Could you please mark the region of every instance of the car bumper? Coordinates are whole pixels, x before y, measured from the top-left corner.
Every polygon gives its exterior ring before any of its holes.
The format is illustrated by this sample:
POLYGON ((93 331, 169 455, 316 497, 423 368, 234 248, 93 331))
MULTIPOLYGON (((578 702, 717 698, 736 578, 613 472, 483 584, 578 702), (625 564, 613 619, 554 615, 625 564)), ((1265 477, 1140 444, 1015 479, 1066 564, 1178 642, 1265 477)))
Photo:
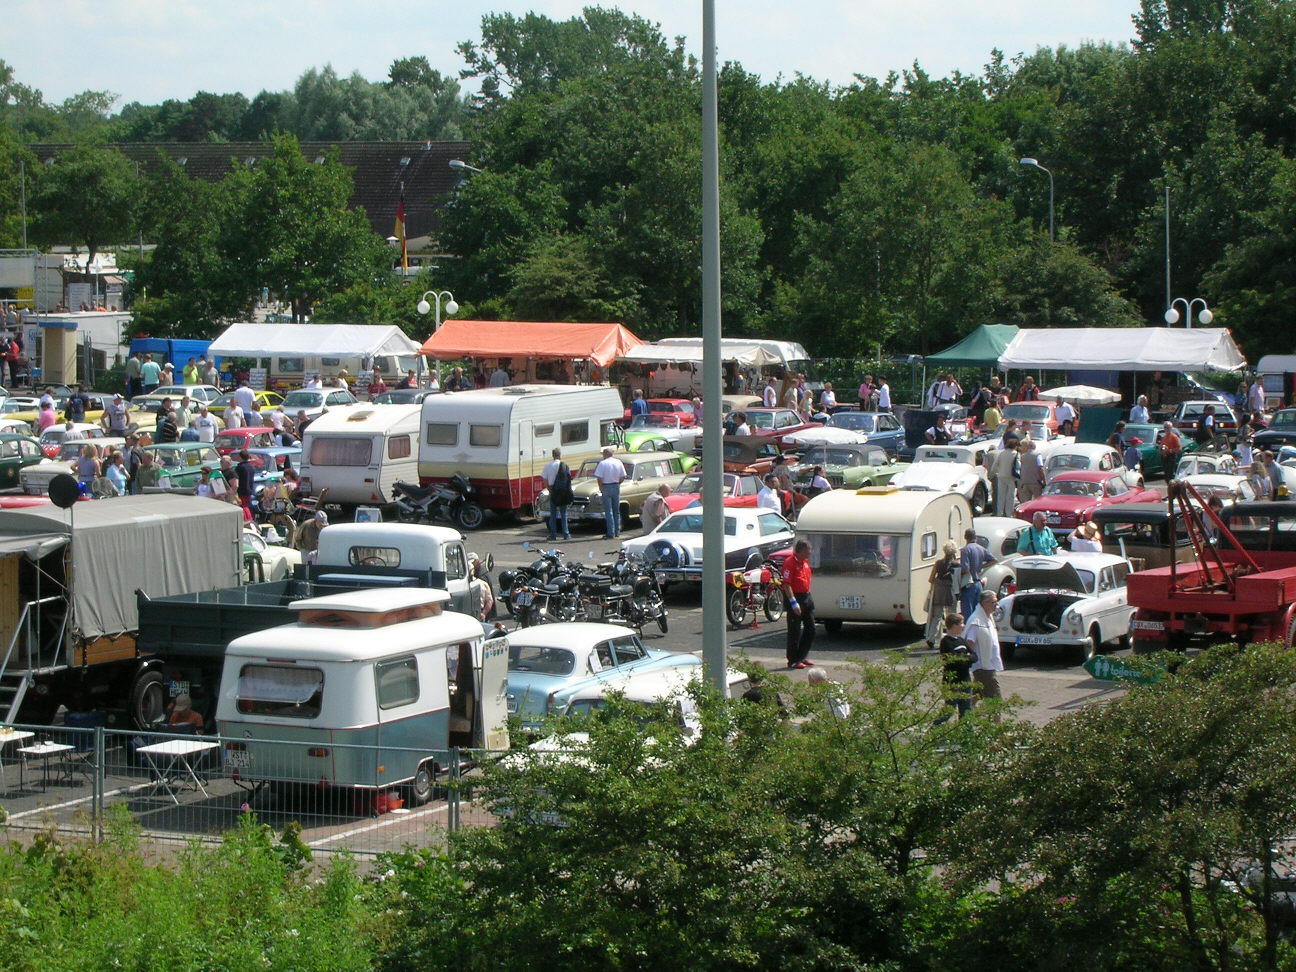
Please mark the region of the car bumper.
POLYGON ((702 583, 702 568, 698 566, 664 569, 655 569, 653 573, 658 583, 702 583))

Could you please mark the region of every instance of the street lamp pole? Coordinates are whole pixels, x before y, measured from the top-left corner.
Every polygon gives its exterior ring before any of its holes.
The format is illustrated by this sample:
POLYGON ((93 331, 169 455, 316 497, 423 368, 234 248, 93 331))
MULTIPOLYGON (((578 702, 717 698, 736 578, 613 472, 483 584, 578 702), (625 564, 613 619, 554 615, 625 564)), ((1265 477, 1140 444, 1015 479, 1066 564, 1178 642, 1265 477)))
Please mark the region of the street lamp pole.
POLYGON ((1173 325, 1179 322, 1181 316, 1175 305, 1182 304, 1184 308, 1185 327, 1191 329, 1193 325, 1193 308, 1200 303, 1200 310, 1197 315, 1197 322, 1203 325, 1210 325, 1213 320, 1213 315, 1204 298, 1194 298, 1190 300, 1181 297, 1173 299, 1164 315, 1164 319, 1168 325, 1173 325))
POLYGON ((1036 158, 1024 157, 1019 160, 1020 165, 1037 169, 1043 172, 1048 176, 1049 184, 1049 237, 1051 243, 1055 239, 1054 216, 1054 178, 1050 170, 1041 165, 1036 158))

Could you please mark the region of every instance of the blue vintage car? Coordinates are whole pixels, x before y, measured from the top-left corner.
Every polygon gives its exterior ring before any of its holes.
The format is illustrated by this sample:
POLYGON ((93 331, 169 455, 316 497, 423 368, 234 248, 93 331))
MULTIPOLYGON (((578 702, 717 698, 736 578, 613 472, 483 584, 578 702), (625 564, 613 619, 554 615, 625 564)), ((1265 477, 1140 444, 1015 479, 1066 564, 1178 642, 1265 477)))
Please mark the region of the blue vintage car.
POLYGON ((885 412, 868 412, 848 410, 842 410, 833 414, 828 422, 829 427, 839 428, 863 434, 867 437, 868 444, 880 446, 894 459, 905 444, 905 432, 900 422, 893 414, 885 412))
POLYGON ((645 647, 636 632, 621 626, 595 623, 573 622, 532 626, 509 632, 509 659, 507 679, 507 705, 509 714, 518 716, 524 726, 535 727, 548 712, 561 712, 572 694, 596 682, 631 672, 655 670, 668 667, 701 665, 701 659, 694 654, 669 652, 645 647))

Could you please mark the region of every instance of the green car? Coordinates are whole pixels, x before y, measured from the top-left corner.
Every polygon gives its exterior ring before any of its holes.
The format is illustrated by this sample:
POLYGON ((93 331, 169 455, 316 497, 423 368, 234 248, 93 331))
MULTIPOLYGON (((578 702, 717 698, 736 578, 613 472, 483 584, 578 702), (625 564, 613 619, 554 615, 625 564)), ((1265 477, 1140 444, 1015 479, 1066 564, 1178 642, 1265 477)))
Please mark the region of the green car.
POLYGON ((39 442, 30 436, 10 433, 0 433, 0 489, 17 488, 20 484, 20 472, 22 468, 41 462, 45 457, 39 442))
POLYGON ((814 466, 824 467, 824 476, 832 487, 853 489, 888 484, 895 475, 909 467, 909 463, 891 462, 884 447, 864 444, 820 444, 804 449, 793 471, 794 481, 800 490, 808 486, 814 466))
POLYGON ((175 442, 148 446, 146 451, 152 455, 156 464, 160 467, 167 483, 164 491, 192 493, 201 477, 203 466, 211 469, 213 473, 220 469, 220 457, 210 443, 196 442, 175 442))
MULTIPOLYGON (((1126 424, 1124 431, 1124 437, 1127 442, 1132 438, 1138 437, 1142 442, 1138 447, 1141 458, 1141 469, 1143 476, 1147 478, 1164 475, 1162 458, 1157 447, 1158 440, 1163 431, 1163 425, 1143 424, 1126 424)), ((1182 455, 1199 449, 1198 443, 1181 430, 1179 434, 1183 446, 1182 455)))

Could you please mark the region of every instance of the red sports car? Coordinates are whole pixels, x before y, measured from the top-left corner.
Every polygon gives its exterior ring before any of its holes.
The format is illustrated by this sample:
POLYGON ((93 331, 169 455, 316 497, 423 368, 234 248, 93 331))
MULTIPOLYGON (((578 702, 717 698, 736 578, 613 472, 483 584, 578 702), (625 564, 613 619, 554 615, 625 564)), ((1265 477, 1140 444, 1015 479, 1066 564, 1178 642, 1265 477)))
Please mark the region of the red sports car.
POLYGON ((1060 473, 1046 486, 1043 494, 1039 498, 1017 505, 1016 517, 1029 521, 1038 510, 1045 514, 1047 524, 1055 533, 1063 534, 1072 532, 1079 523, 1089 520, 1096 509, 1116 504, 1139 502, 1159 502, 1161 497, 1157 490, 1130 486, 1125 480, 1123 471, 1109 470, 1103 471, 1087 470, 1060 473))
MULTIPOLYGON (((724 506, 755 507, 757 493, 761 487, 758 477, 725 472, 723 476, 725 496, 724 506)), ((672 494, 666 498, 666 504, 672 513, 684 508, 697 499, 702 485, 702 473, 699 469, 685 476, 672 494)))
MULTIPOLYGON (((695 411, 691 400, 679 398, 654 398, 645 400, 649 414, 668 414, 678 417, 680 426, 684 428, 690 428, 700 421, 700 417, 695 411)), ((626 408, 624 414, 624 419, 627 424, 632 418, 631 408, 626 408)))
POLYGON ((795 410, 788 408, 762 408, 742 409, 753 435, 761 437, 776 437, 783 446, 791 448, 793 444, 786 441, 786 437, 804 430, 823 428, 818 422, 808 422, 795 410))

